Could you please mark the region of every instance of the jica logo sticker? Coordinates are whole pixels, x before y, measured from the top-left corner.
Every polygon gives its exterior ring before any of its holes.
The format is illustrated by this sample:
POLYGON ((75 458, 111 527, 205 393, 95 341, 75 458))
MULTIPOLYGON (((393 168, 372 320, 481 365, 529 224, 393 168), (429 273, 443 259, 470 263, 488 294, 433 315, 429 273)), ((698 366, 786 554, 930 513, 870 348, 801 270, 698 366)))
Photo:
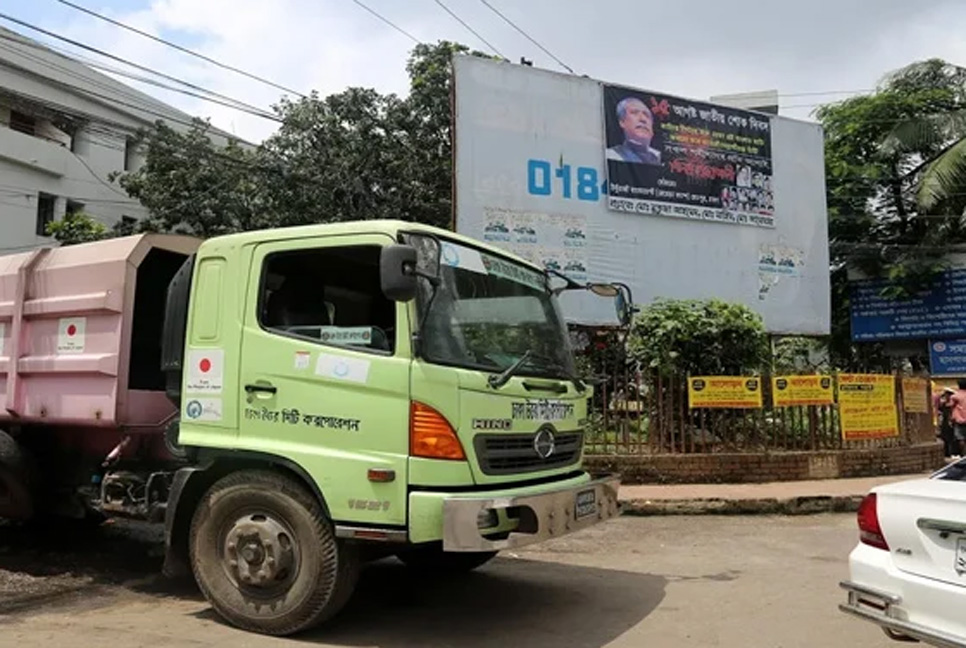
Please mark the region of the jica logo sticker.
POLYGON ((188 418, 193 419, 197 419, 201 417, 203 413, 204 409, 202 404, 197 400, 192 400, 187 404, 186 409, 186 414, 188 418))

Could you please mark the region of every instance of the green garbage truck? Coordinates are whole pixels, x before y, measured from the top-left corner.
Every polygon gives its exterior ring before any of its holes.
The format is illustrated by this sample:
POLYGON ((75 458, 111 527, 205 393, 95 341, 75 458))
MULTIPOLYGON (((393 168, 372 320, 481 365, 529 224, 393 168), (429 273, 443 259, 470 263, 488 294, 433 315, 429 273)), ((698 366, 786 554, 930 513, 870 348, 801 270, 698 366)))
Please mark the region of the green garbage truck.
POLYGON ((582 467, 587 408, 594 387, 578 375, 558 297, 566 291, 588 290, 615 303, 615 323, 628 325, 634 300, 621 284, 581 284, 488 245, 448 231, 406 222, 366 221, 246 232, 207 239, 146 235, 0 257, 0 394, 8 405, 0 418, 0 517, 27 519, 71 498, 91 509, 164 521, 166 545, 165 572, 192 575, 212 607, 230 624, 255 632, 286 636, 318 625, 339 612, 353 592, 362 564, 393 555, 413 569, 454 574, 481 566, 503 550, 554 539, 617 516, 619 478, 589 475, 582 467))

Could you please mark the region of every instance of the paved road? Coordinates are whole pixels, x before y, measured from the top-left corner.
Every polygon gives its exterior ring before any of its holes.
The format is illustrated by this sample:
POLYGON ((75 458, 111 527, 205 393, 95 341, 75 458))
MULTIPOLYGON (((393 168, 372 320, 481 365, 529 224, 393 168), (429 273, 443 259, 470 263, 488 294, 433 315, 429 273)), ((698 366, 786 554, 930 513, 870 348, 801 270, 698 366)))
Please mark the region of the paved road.
POLYGON ((874 628, 845 617, 835 609, 841 597, 837 585, 855 537, 854 515, 826 515, 788 518, 750 517, 681 517, 621 518, 606 526, 545 545, 539 550, 507 555, 460 582, 424 588, 393 560, 369 566, 352 603, 334 625, 294 640, 279 640, 236 631, 219 623, 193 589, 178 590, 149 576, 158 559, 150 543, 115 538, 109 545, 80 543, 77 552, 64 554, 64 548, 78 546, 77 539, 62 538, 42 566, 18 558, 2 545, 11 541, 0 533, 0 584, 6 568, 8 581, 53 579, 70 594, 23 597, 5 609, 0 599, 0 644, 22 648, 126 646, 160 648, 165 646, 255 648, 303 645, 347 647, 576 648, 667 646, 866 648, 896 646, 874 628), (10 573, 11 568, 42 573, 10 573))

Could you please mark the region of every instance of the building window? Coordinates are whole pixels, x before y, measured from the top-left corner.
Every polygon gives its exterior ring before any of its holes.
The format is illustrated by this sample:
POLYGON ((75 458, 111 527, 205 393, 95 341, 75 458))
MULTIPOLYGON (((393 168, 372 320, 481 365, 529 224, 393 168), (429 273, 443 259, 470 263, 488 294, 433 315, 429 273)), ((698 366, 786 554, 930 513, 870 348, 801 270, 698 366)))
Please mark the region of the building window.
POLYGON ((307 249, 270 255, 265 262, 260 298, 260 323, 269 331, 289 337, 314 340, 319 343, 389 353, 394 352, 395 304, 382 293, 379 267, 380 249, 377 245, 307 249))
POLYGON ((68 200, 66 206, 66 215, 73 215, 84 211, 85 204, 71 200, 68 200))
POLYGON ((37 123, 36 119, 29 115, 19 112, 15 110, 11 110, 10 117, 10 129, 33 136, 36 135, 37 123))
POLYGON ((130 137, 125 138, 124 159, 124 172, 130 172, 136 170, 134 167, 136 162, 135 158, 137 151, 136 142, 130 137))
POLYGON ((54 221, 54 216, 57 197, 41 193, 38 197, 36 228, 36 235, 44 237, 50 236, 47 232, 47 226, 54 221))

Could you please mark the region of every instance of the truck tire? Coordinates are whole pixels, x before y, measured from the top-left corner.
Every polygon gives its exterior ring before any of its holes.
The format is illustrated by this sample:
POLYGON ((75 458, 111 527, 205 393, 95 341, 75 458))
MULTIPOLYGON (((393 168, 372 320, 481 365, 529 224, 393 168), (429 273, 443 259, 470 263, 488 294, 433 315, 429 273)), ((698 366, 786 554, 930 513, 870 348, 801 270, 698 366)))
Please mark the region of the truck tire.
POLYGON ((291 635, 320 624, 338 613, 349 599, 358 579, 360 562, 355 548, 336 539, 333 528, 315 497, 293 479, 268 470, 249 470, 230 474, 213 485, 199 503, 193 517, 189 537, 190 561, 195 578, 203 594, 216 611, 231 624, 248 631, 277 636, 291 635))
POLYGON ((440 546, 435 544, 424 547, 419 547, 396 554, 398 559, 411 569, 430 575, 444 576, 451 574, 460 574, 471 571, 485 564, 494 558, 499 552, 444 552, 440 546))
POLYGON ((31 472, 30 463, 25 451, 15 439, 0 429, 0 518, 19 521, 30 520, 34 515, 34 506, 31 482, 31 472))

